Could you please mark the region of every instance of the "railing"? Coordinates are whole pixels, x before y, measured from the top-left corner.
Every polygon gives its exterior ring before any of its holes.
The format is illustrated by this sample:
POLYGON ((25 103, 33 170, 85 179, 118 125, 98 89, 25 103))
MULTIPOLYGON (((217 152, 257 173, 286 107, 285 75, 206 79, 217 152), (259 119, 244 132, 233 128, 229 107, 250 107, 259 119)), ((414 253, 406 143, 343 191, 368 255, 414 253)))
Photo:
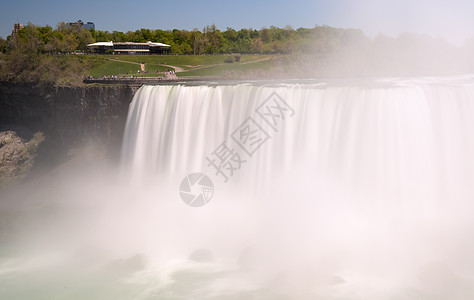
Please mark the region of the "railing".
POLYGON ((178 82, 202 81, 217 80, 226 80, 223 78, 212 77, 202 76, 195 76, 191 77, 170 78, 160 77, 104 77, 100 78, 86 77, 83 81, 83 83, 90 84, 96 83, 103 84, 121 84, 130 85, 153 84, 163 83, 178 82))

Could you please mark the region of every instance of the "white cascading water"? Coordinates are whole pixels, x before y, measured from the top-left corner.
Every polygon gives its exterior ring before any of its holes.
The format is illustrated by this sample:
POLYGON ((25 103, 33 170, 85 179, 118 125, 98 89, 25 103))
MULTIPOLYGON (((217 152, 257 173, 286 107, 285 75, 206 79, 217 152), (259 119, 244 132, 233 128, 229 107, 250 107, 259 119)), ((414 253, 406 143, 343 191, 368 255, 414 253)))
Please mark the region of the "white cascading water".
MULTIPOLYGON (((132 218, 153 219, 142 223, 143 230, 158 237, 148 244, 140 249, 154 253, 162 265, 204 247, 213 252, 217 264, 237 261, 247 249, 252 249, 252 273, 260 276, 245 279, 224 273, 209 281, 207 288, 201 287, 195 297, 228 296, 243 290, 272 290, 273 295, 291 295, 299 299, 316 295, 329 295, 335 299, 384 299, 389 296, 398 299, 431 299, 430 295, 449 295, 452 300, 473 295, 474 246, 472 213, 474 192, 474 82, 471 77, 457 78, 431 78, 407 80, 373 80, 350 85, 342 83, 265 84, 247 83, 223 85, 179 85, 145 86, 139 89, 131 103, 124 137, 122 161, 125 179, 147 199, 132 218), (184 176, 197 172, 205 173, 213 181, 215 190, 211 201, 202 207, 190 207, 180 199, 179 188, 184 176), (252 149, 240 145, 236 133, 243 133, 250 116, 252 128, 259 131, 252 149), (223 142, 232 155, 234 170, 218 169, 208 162, 223 154, 223 142)), ((244 143, 251 148, 248 134, 244 143)))
POLYGON ((252 83, 144 86, 138 90, 130 106, 124 138, 120 177, 115 166, 84 160, 68 163, 46 177, 45 184, 25 186, 16 200, 6 201, 9 215, 15 218, 6 242, 0 245, 0 299, 7 299, 272 299, 346 299, 375 300, 386 299, 457 300, 474 299, 474 184, 474 76, 453 78, 386 79, 283 83, 252 83), (205 173, 212 183, 194 184, 195 173, 205 173))

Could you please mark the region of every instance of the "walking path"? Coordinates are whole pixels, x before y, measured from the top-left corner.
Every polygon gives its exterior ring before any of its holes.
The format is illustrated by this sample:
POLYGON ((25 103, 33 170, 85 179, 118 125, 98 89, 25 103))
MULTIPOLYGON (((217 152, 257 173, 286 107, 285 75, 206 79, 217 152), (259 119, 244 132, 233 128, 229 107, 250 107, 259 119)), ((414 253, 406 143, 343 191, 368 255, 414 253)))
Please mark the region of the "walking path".
POLYGON ((132 64, 141 65, 143 64, 136 62, 127 61, 116 59, 109 59, 110 61, 114 61, 119 62, 132 64))
POLYGON ((270 57, 265 58, 253 61, 243 62, 239 64, 248 64, 255 63, 268 60, 275 59, 282 57, 281 54, 280 56, 270 57))
POLYGON ((145 64, 141 63, 127 61, 115 59, 108 59, 111 61, 126 63, 131 64, 140 65, 140 68, 143 73, 145 70, 145 64))
MULTIPOLYGON (((136 62, 127 61, 116 59, 108 59, 111 61, 126 63, 138 65, 140 65, 141 69, 141 71, 145 71, 145 64, 140 63, 136 62)), ((172 68, 176 71, 174 72, 182 72, 186 71, 186 70, 180 67, 169 65, 163 64, 159 64, 159 65, 167 67, 172 68)))
MULTIPOLYGON (((181 72, 185 72, 192 71, 196 70, 210 68, 224 65, 227 63, 219 63, 221 64, 217 64, 199 67, 188 69, 178 68, 181 70, 179 71, 176 69, 175 69, 176 73, 181 72)), ((268 60, 275 59, 281 56, 276 56, 278 57, 269 57, 257 60, 245 62, 239 63, 242 65, 246 64, 250 64, 268 60)), ((176 68, 177 67, 169 66, 175 68, 176 68)))
MULTIPOLYGON (((174 69, 175 73, 178 73, 192 71, 196 70, 210 68, 225 65, 225 63, 220 63, 222 64, 217 64, 187 69, 185 69, 181 67, 171 65, 163 64, 159 64, 159 65, 174 69)), ((111 61, 115 61, 132 64, 140 65, 141 69, 141 71, 145 71, 145 64, 134 62, 127 61, 116 59, 108 59, 111 61)), ((279 58, 281 56, 278 56, 274 57, 269 57, 257 60, 239 63, 242 65, 246 64, 250 64, 268 60, 279 58)), ((172 75, 176 76, 175 74, 172 75)))
POLYGON ((124 77, 102 78, 86 78, 82 81, 87 84, 99 83, 100 84, 124 84, 132 86, 140 86, 144 84, 157 84, 165 82, 190 82, 194 81, 219 80, 226 80, 218 77, 205 76, 201 76, 183 77, 179 78, 174 74, 168 74, 168 76, 162 77, 124 77))
POLYGON ((180 67, 169 65, 165 64, 161 64, 159 65, 167 67, 172 68, 174 69, 176 73, 181 72, 185 72, 186 70, 180 67))

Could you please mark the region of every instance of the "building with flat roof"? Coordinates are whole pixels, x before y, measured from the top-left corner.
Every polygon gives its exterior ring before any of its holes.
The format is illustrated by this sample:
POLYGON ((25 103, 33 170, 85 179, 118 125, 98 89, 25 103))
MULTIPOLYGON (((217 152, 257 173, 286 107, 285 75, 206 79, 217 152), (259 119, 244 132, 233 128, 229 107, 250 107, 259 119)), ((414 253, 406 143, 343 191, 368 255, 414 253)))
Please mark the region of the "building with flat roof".
POLYGON ((68 27, 72 27, 76 26, 81 28, 89 30, 94 29, 95 29, 95 24, 93 22, 89 22, 85 23, 81 20, 79 20, 75 22, 67 22, 66 25, 68 27))
POLYGON ((94 29, 95 29, 95 24, 92 22, 88 22, 84 24, 83 23, 82 28, 89 30, 94 29))
POLYGON ((94 53, 99 54, 137 54, 141 55, 156 54, 165 54, 170 52, 170 45, 159 43, 152 42, 142 43, 125 42, 120 43, 108 42, 99 42, 87 45, 94 53))

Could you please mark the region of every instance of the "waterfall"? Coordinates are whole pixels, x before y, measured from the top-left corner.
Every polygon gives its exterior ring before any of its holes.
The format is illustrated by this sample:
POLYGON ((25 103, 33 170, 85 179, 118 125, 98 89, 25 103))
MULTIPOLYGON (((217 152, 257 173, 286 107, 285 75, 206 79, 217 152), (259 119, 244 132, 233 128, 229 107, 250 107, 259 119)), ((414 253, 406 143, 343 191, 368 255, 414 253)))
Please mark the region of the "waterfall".
POLYGON ((169 231, 167 243, 175 254, 179 247, 185 253, 204 245, 221 254, 237 253, 248 245, 254 246, 259 261, 266 269, 316 265, 327 260, 322 270, 347 276, 395 276, 399 282, 421 265, 435 261, 442 261, 460 272, 470 272, 474 266, 474 260, 468 258, 472 243, 473 226, 471 217, 474 173, 474 82, 471 77, 452 78, 378 79, 354 82, 254 83, 144 86, 138 90, 130 106, 123 142, 122 165, 125 180, 138 190, 151 190, 157 195, 146 211, 153 210, 161 220, 154 225, 160 233, 169 231), (202 195, 190 208, 184 196, 200 192, 189 187, 201 183, 202 195))
POLYGON ((29 201, 3 201, 22 212, 10 211, 17 237, 0 249, 0 298, 11 299, 53 298, 63 293, 89 299, 102 296, 111 299, 474 299, 474 221, 472 217, 474 192, 474 76, 459 77, 278 82, 247 82, 144 86, 137 91, 130 106, 123 142, 120 168, 100 162, 94 167, 86 159, 61 166, 41 190, 35 182, 18 196, 31 195, 29 201))
MULTIPOLYGON (((286 84, 264 85, 249 84, 189 86, 176 85, 160 86, 144 86, 137 92, 131 104, 123 144, 123 164, 131 178, 140 179, 154 173, 179 178, 193 172, 203 172, 218 184, 235 187, 241 184, 256 190, 272 188, 273 183, 291 173, 291 182, 304 181, 315 174, 345 190, 357 193, 365 198, 358 206, 378 207, 384 209, 421 213, 425 215, 435 214, 438 207, 450 197, 461 198, 471 194, 466 189, 473 178, 473 160, 471 155, 474 145, 474 135, 469 131, 474 128, 473 109, 474 86, 464 81, 437 81, 431 80, 380 82, 357 86, 334 84, 286 84), (237 154, 241 163, 233 162, 235 170, 217 169, 210 161, 217 150, 224 148, 237 154), (236 131, 246 129, 255 131, 253 150, 241 145, 236 131), (262 115, 263 109, 277 102, 286 107, 273 109, 272 115, 262 115)), ((318 182, 307 183, 316 186, 318 182)))

